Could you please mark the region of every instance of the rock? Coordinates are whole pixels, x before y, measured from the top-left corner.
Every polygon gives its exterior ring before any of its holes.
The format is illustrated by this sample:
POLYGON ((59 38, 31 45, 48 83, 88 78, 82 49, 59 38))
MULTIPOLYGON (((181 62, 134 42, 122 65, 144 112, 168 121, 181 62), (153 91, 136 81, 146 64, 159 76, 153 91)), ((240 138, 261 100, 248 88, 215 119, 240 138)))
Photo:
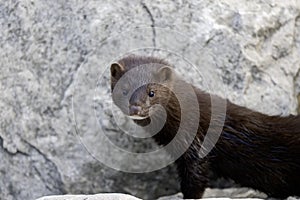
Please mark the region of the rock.
POLYGON ((300 197, 288 197, 287 200, 299 200, 300 198, 300 197))
MULTIPOLYGON (((204 199, 216 198, 221 199, 229 199, 231 198, 236 199, 236 198, 241 199, 266 199, 267 195, 266 195, 263 193, 247 188, 235 188, 221 189, 217 189, 207 188, 204 193, 203 196, 204 199), (227 197, 231 197, 229 198, 225 198, 227 197)), ((162 197, 157 200, 178 200, 183 198, 182 192, 174 195, 162 197)))
POLYGON ((295 114, 299 105, 297 97, 300 93, 299 79, 300 63, 299 59, 300 45, 300 7, 297 1, 251 1, 241 0, 219 1, 171 1, 167 2, 146 0, 120 1, 47 1, 15 0, 2 2, 0 6, 0 69, 0 158, 0 176, 0 194, 3 199, 33 199, 47 195, 113 192, 129 193, 142 199, 152 199, 179 192, 179 187, 174 166, 163 167, 168 155, 163 153, 145 158, 139 154, 125 154, 121 149, 137 153, 150 152, 159 149, 150 139, 133 138, 124 131, 131 127, 130 122, 111 109, 111 102, 109 82, 109 65, 124 55, 130 53, 159 56, 176 65, 176 69, 186 79, 199 87, 227 98, 236 103, 269 114, 295 114), (127 173, 145 171, 149 173, 127 173))
POLYGON ((220 198, 224 197, 237 198, 253 198, 266 199, 267 197, 267 195, 263 193, 252 189, 246 188, 233 188, 219 189, 215 189, 207 188, 203 196, 205 198, 220 198))
MULTIPOLYGON (((223 198, 230 196, 231 198, 246 199, 266 199, 266 195, 257 191, 247 188, 241 188, 219 189, 215 189, 207 188, 203 196, 204 199, 212 199, 216 198, 224 200, 227 199, 231 199, 229 198, 223 198)), ((53 196, 43 197, 36 200, 67 200, 71 199, 82 200, 87 199, 85 200, 99 199, 103 200, 116 199, 138 199, 134 197, 129 195, 119 194, 97 194, 95 195, 69 195, 53 196)), ((158 198, 158 200, 178 200, 183 199, 183 197, 182 193, 179 193, 172 195, 158 198)), ((288 199, 295 200, 298 198, 294 198, 294 199, 291 197, 288 199)))
POLYGON ((178 200, 183 199, 183 197, 182 193, 178 193, 173 195, 167 196, 166 196, 158 198, 158 200, 178 200))
POLYGON ((76 200, 101 200, 99 199, 104 200, 142 200, 140 199, 130 195, 124 194, 110 193, 106 193, 108 194, 104 194, 86 195, 69 195, 51 196, 38 198, 37 200, 76 200))

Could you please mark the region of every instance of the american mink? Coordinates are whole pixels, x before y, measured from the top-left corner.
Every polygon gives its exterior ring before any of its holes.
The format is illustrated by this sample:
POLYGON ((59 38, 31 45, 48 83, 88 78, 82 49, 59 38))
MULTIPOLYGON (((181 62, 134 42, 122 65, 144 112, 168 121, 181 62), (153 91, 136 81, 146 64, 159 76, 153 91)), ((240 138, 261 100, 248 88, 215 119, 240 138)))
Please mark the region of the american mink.
MULTIPOLYGON (((211 95, 191 85, 198 101, 200 115, 189 121, 197 123, 197 132, 191 144, 183 154, 175 161, 180 179, 181 190, 185 198, 201 198, 208 183, 208 171, 211 170, 219 176, 232 179, 241 186, 248 187, 262 191, 271 197, 280 198, 291 196, 300 196, 300 116, 269 116, 232 103, 226 99, 226 112, 219 115, 224 115, 224 123, 220 123, 222 127, 220 136, 216 144, 207 156, 203 157, 199 154, 200 148, 209 126, 212 110, 211 95)), ((159 103, 166 110, 166 118, 165 123, 158 133, 152 136, 159 145, 168 145, 174 138, 179 128, 182 115, 181 106, 171 88, 176 84, 186 83, 178 77, 169 63, 159 58, 139 56, 128 56, 111 65, 111 86, 114 103, 126 114, 130 116, 139 126, 147 126, 157 111, 151 112, 151 107, 159 103), (126 73, 146 64, 146 69, 151 69, 147 77, 130 75, 116 92, 116 84, 126 73), (150 77, 156 77, 165 84, 147 82, 133 91, 133 85, 145 79, 153 80, 150 77)), ((189 137, 189 133, 185 133, 184 137, 179 138, 175 146, 179 146, 185 143, 184 138, 189 137)), ((186 101, 189 101, 190 92, 186 92, 186 101)), ((183 94, 185 89, 181 87, 183 94)), ((221 100, 221 97, 213 97, 221 100)), ((171 157, 174 152, 170 151, 171 157)), ((159 113, 156 118, 160 117, 159 113)))

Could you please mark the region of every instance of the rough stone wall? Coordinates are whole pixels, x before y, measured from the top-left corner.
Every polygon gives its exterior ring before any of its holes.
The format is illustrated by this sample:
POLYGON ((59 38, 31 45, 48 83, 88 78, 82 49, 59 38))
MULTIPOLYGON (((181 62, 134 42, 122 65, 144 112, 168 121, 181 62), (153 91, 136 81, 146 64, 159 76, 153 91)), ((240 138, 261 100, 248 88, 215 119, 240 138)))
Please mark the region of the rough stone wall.
MULTIPOLYGON (((143 141, 130 138, 115 126, 111 105, 109 82, 109 64, 126 54, 155 55, 165 58, 175 65, 178 73, 191 82, 212 92, 228 98, 238 104, 269 114, 287 114, 299 112, 300 76, 300 6, 298 0, 290 1, 229 0, 209 1, 153 1, 147 0, 135 1, 102 1, 56 0, 46 1, 16 0, 6 1, 2 0, 0 4, 0 94, 0 195, 5 199, 31 199, 50 194, 116 192, 129 193, 138 197, 151 199, 165 195, 175 193, 179 190, 173 165, 155 172, 140 174, 130 174, 111 169, 91 156, 82 143, 89 144, 85 147, 102 152, 95 137, 100 134, 99 125, 114 143, 136 152, 157 147, 148 140, 143 141), (90 110, 95 110, 97 120, 91 121, 94 115, 90 110)), ((126 163, 126 158, 115 158, 130 167, 133 163, 126 163)))

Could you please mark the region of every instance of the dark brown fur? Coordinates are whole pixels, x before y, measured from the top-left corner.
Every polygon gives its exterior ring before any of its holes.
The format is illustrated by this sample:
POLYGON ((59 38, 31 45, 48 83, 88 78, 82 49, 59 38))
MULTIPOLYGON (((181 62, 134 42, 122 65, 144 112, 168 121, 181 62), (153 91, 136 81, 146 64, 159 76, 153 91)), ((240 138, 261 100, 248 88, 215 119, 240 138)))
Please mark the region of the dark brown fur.
MULTIPOLYGON (((201 158, 198 152, 201 146, 201 142, 205 136, 210 122, 211 112, 211 101, 210 95, 197 88, 193 87, 197 97, 201 113, 199 127, 197 133, 197 137, 188 149, 176 162, 181 180, 181 188, 184 198, 201 198, 208 181, 208 169, 212 170, 221 177, 230 178, 242 186, 249 187, 259 190, 273 197, 283 198, 294 195, 300 196, 300 116, 290 116, 286 117, 274 116, 269 116, 231 103, 227 100, 227 107, 225 121, 221 135, 216 145, 210 153, 205 158, 201 158)), ((167 145, 174 137, 179 127, 181 114, 180 110, 180 106, 174 94, 165 87, 158 84, 149 84, 135 92, 129 100, 129 105, 135 102, 143 103, 150 89, 155 90, 156 96, 151 100, 151 104, 159 103, 163 105, 167 111, 167 120, 163 128, 154 138, 159 145, 167 145)), ((126 72, 134 67, 144 64, 151 63, 155 63, 170 66, 166 61, 151 57, 143 57, 131 56, 122 59, 118 63, 120 69, 112 66, 111 70, 112 76, 112 90, 120 77, 126 72)), ((135 121, 142 126, 149 124, 149 119, 135 121)), ((181 140, 176 143, 180 146, 181 140)))

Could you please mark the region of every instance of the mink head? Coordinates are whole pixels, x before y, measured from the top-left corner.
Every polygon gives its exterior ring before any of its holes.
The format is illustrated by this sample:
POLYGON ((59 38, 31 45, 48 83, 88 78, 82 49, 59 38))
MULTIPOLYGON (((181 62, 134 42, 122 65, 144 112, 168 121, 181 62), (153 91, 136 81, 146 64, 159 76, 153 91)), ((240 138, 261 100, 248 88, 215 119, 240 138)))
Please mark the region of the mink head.
POLYGON ((169 64, 164 61, 163 60, 151 57, 143 57, 131 56, 122 59, 117 62, 112 64, 110 69, 111 71, 111 81, 112 97, 115 104, 121 109, 123 113, 129 116, 136 121, 137 120, 142 120, 149 119, 149 117, 157 111, 155 106, 159 105, 166 107, 170 99, 175 74, 169 64))

